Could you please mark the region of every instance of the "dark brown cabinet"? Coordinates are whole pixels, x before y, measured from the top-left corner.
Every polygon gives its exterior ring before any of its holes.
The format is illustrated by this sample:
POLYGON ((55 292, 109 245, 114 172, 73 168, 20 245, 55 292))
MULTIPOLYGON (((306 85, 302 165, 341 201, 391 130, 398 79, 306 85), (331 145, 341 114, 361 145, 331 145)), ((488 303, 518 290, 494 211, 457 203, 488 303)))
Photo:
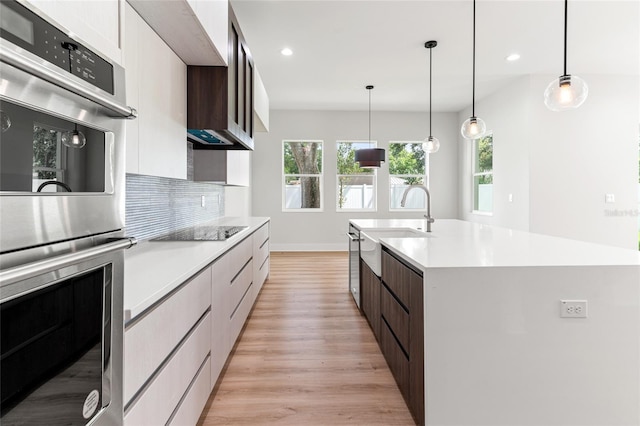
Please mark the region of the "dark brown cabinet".
POLYGON ((380 295, 381 281, 364 261, 360 258, 361 284, 361 300, 362 310, 372 329, 377 340, 380 340, 380 295))
POLYGON ((188 139, 194 142, 194 149, 253 149, 254 121, 254 63, 248 47, 231 7, 229 5, 229 50, 227 67, 211 66, 187 66, 187 115, 188 139))
POLYGON ((418 426, 424 424, 424 325, 423 302, 423 277, 421 272, 414 269, 397 258, 383 247, 382 258, 382 281, 379 292, 380 324, 380 345, 383 353, 405 400, 418 426))

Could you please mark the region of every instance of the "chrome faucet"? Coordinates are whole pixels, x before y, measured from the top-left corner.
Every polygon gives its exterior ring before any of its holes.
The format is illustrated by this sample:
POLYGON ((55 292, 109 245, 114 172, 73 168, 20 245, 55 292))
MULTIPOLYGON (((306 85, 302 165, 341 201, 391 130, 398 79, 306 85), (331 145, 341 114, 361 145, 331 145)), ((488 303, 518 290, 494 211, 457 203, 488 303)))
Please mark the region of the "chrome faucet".
POLYGON ((431 216, 431 204, 430 193, 425 185, 410 185, 404 191, 400 205, 401 207, 405 207, 406 200, 407 196, 411 189, 416 188, 420 188, 425 192, 427 199, 427 210, 424 216, 426 218, 427 226, 426 232, 431 232, 431 224, 436 221, 431 216))

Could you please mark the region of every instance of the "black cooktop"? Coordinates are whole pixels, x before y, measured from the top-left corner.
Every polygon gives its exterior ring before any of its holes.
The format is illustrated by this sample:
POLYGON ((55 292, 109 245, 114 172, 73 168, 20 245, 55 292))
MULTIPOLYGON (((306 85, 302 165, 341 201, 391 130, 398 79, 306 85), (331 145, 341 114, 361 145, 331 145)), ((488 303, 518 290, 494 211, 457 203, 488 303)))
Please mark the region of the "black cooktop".
POLYGON ((225 241, 237 233, 249 227, 247 226, 193 226, 195 227, 188 228, 178 231, 154 239, 151 241, 225 241))

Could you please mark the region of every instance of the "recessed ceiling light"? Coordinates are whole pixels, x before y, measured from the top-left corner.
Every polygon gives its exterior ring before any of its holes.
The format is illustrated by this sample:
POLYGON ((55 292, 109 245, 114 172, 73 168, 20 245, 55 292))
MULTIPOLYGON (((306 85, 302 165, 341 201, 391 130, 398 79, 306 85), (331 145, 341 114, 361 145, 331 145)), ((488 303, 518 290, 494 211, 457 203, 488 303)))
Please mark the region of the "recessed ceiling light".
POLYGON ((519 58, 520 60, 520 55, 516 53, 513 53, 506 57, 505 59, 510 62, 517 61, 519 58))
POLYGON ((290 48, 286 47, 288 48, 284 48, 281 50, 281 54, 285 56, 290 56, 294 53, 293 52, 290 48))

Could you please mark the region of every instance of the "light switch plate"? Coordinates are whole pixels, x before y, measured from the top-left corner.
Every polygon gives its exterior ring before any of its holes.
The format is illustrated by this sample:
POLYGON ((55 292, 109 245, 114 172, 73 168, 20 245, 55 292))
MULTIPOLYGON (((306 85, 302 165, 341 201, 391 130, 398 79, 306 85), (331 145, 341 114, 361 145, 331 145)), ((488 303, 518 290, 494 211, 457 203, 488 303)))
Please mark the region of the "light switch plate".
POLYGON ((605 203, 615 203, 615 194, 605 194, 605 203))

